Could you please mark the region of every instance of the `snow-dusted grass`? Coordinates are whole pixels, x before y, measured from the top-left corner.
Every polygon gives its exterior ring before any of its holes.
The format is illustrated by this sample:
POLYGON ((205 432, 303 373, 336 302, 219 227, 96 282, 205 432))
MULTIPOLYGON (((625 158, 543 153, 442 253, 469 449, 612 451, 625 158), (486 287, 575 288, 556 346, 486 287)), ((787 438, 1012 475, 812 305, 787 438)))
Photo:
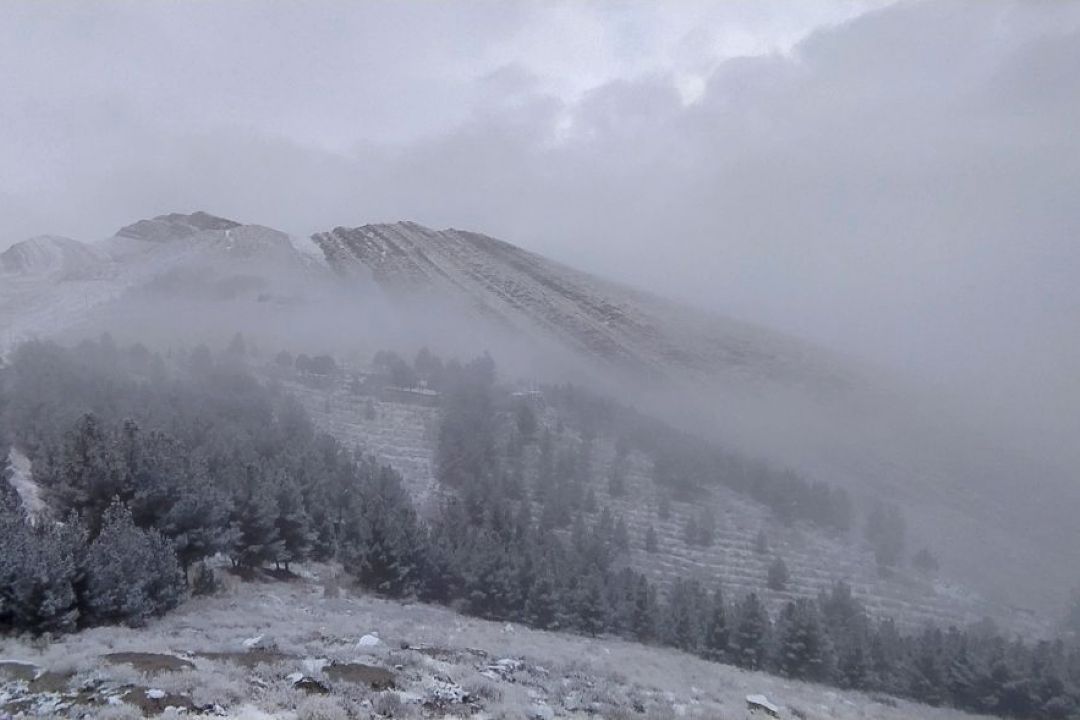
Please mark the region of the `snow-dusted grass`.
MULTIPOLYGON (((531 706, 551 707, 557 717, 584 717, 590 705, 603 718, 744 718, 747 694, 763 694, 784 709, 783 717, 841 720, 960 719, 971 715, 898 701, 893 708, 861 693, 845 692, 711 663, 681 652, 610 639, 594 639, 469 618, 440 607, 392 602, 348 592, 337 598, 327 597, 318 579, 288 583, 237 584, 220 596, 192 599, 179 610, 141 629, 97 628, 48 643, 11 638, 0 641, 0 660, 20 660, 51 669, 76 672, 74 682, 94 676, 190 696, 199 705, 221 704, 234 717, 333 719, 395 707, 395 717, 432 717, 418 703, 438 684, 462 688, 479 699, 479 718, 524 718, 531 706), (305 696, 284 678, 292 672, 312 672, 311 658, 367 663, 396 670, 398 690, 376 693, 365 687, 336 688, 330 697, 305 696), (173 653, 194 659, 196 669, 149 676, 126 666, 104 665, 99 656, 114 651, 173 653), (272 637, 281 651, 297 657, 247 670, 229 662, 198 657, 198 652, 243 650, 243 640, 260 635, 272 637), (504 657, 523 661, 521 668, 503 678, 486 667, 504 657), (374 647, 358 647, 358 638, 376 631, 383 643, 374 647), (449 650, 431 656, 403 646, 449 650)), ((318 568, 320 577, 330 569, 318 568)))

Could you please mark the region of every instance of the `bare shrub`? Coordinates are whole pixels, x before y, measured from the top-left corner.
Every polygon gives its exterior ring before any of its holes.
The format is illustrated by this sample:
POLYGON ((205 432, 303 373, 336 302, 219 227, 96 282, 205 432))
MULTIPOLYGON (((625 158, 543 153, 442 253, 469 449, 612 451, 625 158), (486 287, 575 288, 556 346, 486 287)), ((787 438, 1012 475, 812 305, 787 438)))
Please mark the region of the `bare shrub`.
POLYGON ((373 702, 373 709, 377 715, 389 718, 407 718, 413 715, 413 708, 403 703, 399 695, 393 691, 384 691, 375 696, 373 702))
POLYGON ((486 678, 477 675, 467 679, 460 683, 463 689, 471 696, 489 703, 494 702, 500 702, 503 697, 503 691, 499 686, 486 678))
POLYGON ((308 698, 302 701, 297 709, 297 720, 348 720, 349 716, 342 701, 338 698, 330 696, 317 696, 308 698))
POLYGON ((143 717, 142 711, 136 706, 124 703, 119 705, 108 705, 96 710, 94 715, 101 720, 141 720, 143 717))

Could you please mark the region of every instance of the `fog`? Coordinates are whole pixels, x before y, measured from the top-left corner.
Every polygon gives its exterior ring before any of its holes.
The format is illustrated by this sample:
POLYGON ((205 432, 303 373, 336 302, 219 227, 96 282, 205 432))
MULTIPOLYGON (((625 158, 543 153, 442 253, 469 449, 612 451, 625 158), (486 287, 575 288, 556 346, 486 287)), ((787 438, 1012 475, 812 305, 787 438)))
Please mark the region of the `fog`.
POLYGON ((247 3, 3 4, 0 19, 0 247, 43 232, 94 241, 139 218, 198 209, 304 236, 335 227, 403 219, 482 232, 594 273, 806 340, 893 378, 894 386, 940 401, 969 428, 1063 476, 1074 477, 1080 428, 1080 205, 1080 6, 1065 3, 947 2, 678 3, 264 4, 247 3))

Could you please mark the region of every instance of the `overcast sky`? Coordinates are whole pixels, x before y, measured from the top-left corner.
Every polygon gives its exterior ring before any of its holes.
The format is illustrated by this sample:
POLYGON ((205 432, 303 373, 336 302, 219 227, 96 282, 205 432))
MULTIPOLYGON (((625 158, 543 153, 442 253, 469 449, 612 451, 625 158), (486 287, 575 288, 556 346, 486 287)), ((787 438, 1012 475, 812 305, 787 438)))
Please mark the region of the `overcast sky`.
POLYGON ((1076 419, 1080 369, 1080 2, 911 2, 739 2, 109 3, 3 2, 0 11, 0 246, 41 232, 96 239, 141 216, 200 209, 305 235, 328 227, 401 219, 483 231, 564 261, 946 383, 972 382, 985 397, 1027 395, 1031 412, 1076 419))

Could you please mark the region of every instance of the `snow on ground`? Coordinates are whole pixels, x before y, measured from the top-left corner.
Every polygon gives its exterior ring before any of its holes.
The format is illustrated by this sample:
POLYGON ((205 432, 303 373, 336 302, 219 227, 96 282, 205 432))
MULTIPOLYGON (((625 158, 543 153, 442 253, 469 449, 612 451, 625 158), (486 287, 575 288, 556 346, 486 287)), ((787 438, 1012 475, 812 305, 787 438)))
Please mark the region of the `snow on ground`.
MULTIPOLYGON (((266 718, 425 717, 526 718, 530 717, 677 718, 748 719, 746 696, 760 695, 781 708, 780 717, 814 720, 961 720, 966 714, 791 681, 708 662, 676 651, 609 639, 594 639, 469 618, 440 607, 398 603, 338 591, 333 569, 319 566, 310 581, 230 583, 218 597, 193 599, 180 609, 142 629, 96 628, 49 643, 25 639, 0 639, 0 674, 6 662, 28 663, 52 673, 44 677, 61 678, 68 688, 82 688, 83 697, 112 695, 115 699, 93 708, 78 705, 65 709, 55 694, 20 707, 56 710, 59 717, 139 717, 121 703, 139 702, 144 709, 159 713, 163 702, 209 709, 233 718, 266 718), (262 635, 258 649, 248 652, 243 641, 262 635), (294 685, 301 676, 309 682, 313 695, 294 685), (358 643, 363 636, 378 633, 378 644, 358 643)), ((0 678, 0 717, 6 711, 2 704, 27 686, 0 678)))
POLYGON ((45 512, 45 503, 40 494, 40 489, 32 479, 31 470, 31 461, 26 455, 13 447, 9 454, 9 461, 13 473, 9 479, 10 483, 19 495, 23 505, 33 518, 45 512))

